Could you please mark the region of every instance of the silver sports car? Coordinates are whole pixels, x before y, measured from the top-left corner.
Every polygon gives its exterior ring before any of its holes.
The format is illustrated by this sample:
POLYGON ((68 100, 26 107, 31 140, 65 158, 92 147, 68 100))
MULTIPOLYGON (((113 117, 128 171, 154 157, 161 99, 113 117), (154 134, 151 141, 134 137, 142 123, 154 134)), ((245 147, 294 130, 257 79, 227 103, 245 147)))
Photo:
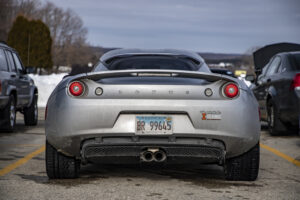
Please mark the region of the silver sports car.
POLYGON ((49 178, 74 178, 78 176, 80 164, 93 163, 173 163, 216 164, 224 166, 225 176, 227 180, 245 180, 252 181, 257 178, 259 166, 259 146, 260 128, 258 104, 250 89, 241 81, 233 77, 211 73, 204 61, 198 54, 186 51, 170 50, 151 50, 121 49, 111 51, 103 55, 92 72, 78 75, 65 77, 58 85, 49 98, 46 111, 46 170, 49 178))

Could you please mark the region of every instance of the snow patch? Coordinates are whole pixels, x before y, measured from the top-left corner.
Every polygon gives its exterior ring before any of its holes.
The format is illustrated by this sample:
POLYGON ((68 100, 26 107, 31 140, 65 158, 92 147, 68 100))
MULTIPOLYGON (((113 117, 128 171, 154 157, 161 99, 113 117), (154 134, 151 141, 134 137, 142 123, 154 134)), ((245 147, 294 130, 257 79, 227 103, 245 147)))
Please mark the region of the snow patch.
POLYGON ((34 81, 34 82, 38 89, 38 107, 46 107, 47 101, 52 92, 55 88, 57 85, 67 73, 64 73, 60 74, 42 75, 29 74, 29 75, 34 81))

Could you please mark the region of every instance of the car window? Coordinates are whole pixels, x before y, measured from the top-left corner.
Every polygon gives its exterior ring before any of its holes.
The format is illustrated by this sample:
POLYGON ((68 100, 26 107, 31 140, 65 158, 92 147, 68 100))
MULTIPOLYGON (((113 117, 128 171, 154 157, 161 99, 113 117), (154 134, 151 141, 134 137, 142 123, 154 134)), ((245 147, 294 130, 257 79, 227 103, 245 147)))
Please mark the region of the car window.
POLYGON ((266 71, 267 71, 269 65, 266 65, 262 70, 262 74, 263 76, 266 75, 266 71))
POLYGON ((293 69, 296 70, 300 70, 300 54, 293 54, 290 58, 292 65, 293 69))
POLYGON ((10 51, 6 51, 8 62, 10 70, 10 71, 14 72, 18 72, 16 71, 15 62, 14 64, 12 53, 10 51))
POLYGON ((199 67, 195 62, 188 58, 184 58, 167 56, 131 56, 129 57, 117 58, 113 60, 108 64, 107 68, 110 70, 120 70, 139 69, 164 69, 181 70, 196 71, 200 68, 199 67))
POLYGON ((268 69, 266 73, 267 76, 273 75, 273 74, 277 73, 278 68, 281 62, 281 58, 277 56, 277 57, 274 58, 271 63, 269 67, 268 68, 268 69))
POLYGON ((8 71, 8 66, 6 58, 4 51, 5 50, 0 49, 0 71, 8 71))
POLYGON ((23 72, 23 67, 20 61, 18 56, 14 53, 13 54, 14 59, 18 72, 23 72))

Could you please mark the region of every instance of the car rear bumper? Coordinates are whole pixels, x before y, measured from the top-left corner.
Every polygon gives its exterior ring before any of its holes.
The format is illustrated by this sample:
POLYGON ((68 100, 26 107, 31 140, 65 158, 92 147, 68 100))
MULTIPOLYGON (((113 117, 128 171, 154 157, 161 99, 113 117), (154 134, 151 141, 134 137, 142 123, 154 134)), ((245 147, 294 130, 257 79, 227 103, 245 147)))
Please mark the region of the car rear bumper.
POLYGON ((298 90, 294 92, 296 93, 290 93, 290 95, 286 98, 285 102, 279 105, 280 107, 280 117, 283 122, 290 124, 294 126, 299 126, 300 112, 300 90, 299 92, 298 90), (299 94, 299 95, 297 95, 297 91, 299 94))
POLYGON ((157 138, 145 137, 142 138, 138 141, 131 141, 133 139, 124 137, 125 138, 108 138, 100 140, 96 139, 88 140, 83 143, 81 154, 82 160, 83 162, 102 163, 111 163, 115 164, 126 163, 151 162, 164 162, 177 164, 180 163, 216 163, 223 164, 225 157, 225 147, 223 143, 217 140, 208 140, 197 138, 179 138, 175 141, 170 141, 166 138, 161 138, 159 141, 157 138), (147 160, 143 157, 144 151, 149 151, 153 157, 147 160), (155 156, 156 152, 161 152, 166 156, 162 159, 156 159, 155 156))

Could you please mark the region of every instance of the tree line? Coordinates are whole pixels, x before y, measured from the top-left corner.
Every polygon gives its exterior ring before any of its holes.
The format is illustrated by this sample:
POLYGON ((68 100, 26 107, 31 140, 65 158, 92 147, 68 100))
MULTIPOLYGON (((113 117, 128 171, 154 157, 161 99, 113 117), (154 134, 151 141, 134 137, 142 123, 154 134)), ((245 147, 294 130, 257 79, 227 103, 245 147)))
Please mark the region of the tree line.
MULTIPOLYGON (((47 41, 36 41, 34 35, 30 35, 32 46, 42 43, 46 46, 51 43, 50 52, 51 50, 52 61, 49 61, 49 58, 40 58, 44 61, 48 59, 48 64, 39 67, 47 67, 55 71, 60 66, 85 65, 89 62, 95 62, 98 56, 93 54, 93 52, 88 43, 86 42, 87 30, 83 25, 83 21, 76 13, 69 9, 65 10, 56 6, 56 5, 50 2, 43 3, 39 0, 0 0, 0 40, 13 44, 12 46, 17 45, 17 37, 13 36, 8 36, 13 27, 13 23, 20 23, 27 24, 32 30, 37 26, 40 31, 45 30, 40 23, 44 23, 49 29, 51 38, 51 42, 47 41), (24 20, 29 21, 25 23, 24 20), (50 67, 51 64, 54 68, 50 67)), ((21 45, 26 43, 26 53, 22 53, 21 57, 25 65, 30 64, 37 64, 30 62, 30 56, 28 62, 28 38, 27 41, 20 41, 21 45)), ((32 55, 38 56, 37 52, 29 52, 29 54, 32 55)), ((27 28, 24 34, 27 34, 31 31, 27 28)), ((49 51, 48 47, 45 51, 49 51)))

